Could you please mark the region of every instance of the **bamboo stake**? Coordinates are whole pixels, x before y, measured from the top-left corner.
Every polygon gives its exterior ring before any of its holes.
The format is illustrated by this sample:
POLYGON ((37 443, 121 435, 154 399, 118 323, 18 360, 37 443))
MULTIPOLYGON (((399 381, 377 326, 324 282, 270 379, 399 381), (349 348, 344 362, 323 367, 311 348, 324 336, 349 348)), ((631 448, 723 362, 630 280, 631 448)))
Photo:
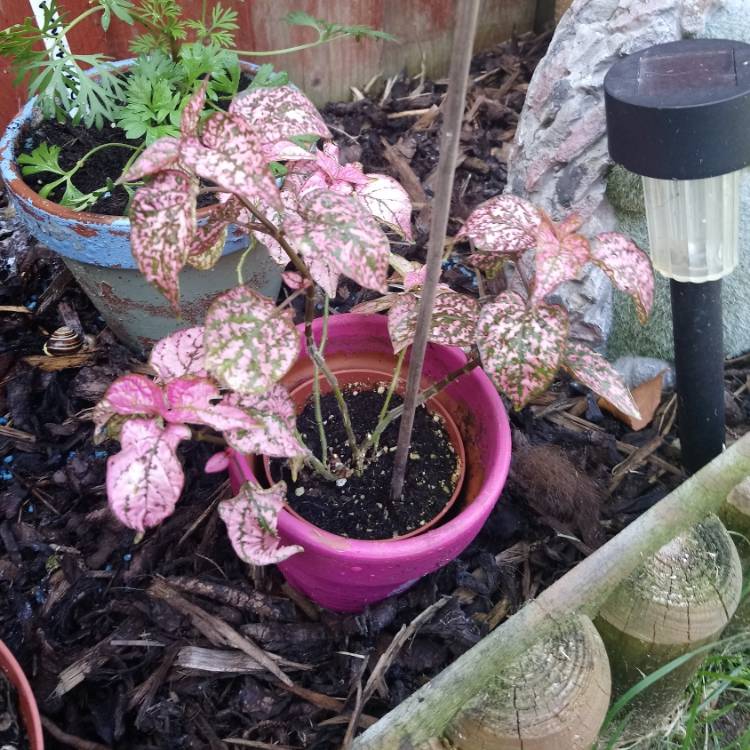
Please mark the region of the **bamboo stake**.
POLYGON ((533 642, 547 634, 561 615, 574 612, 595 615, 614 588, 667 542, 719 509, 732 488, 750 474, 750 433, 738 441, 617 535, 544 591, 537 599, 530 602, 432 680, 390 712, 355 741, 355 750, 391 750, 420 745, 440 736, 457 712, 500 671, 529 648, 533 642))
POLYGON ((447 229, 458 149, 463 118, 469 71, 480 2, 479 0, 457 0, 454 4, 457 20, 457 27, 453 38, 451 63, 440 145, 440 156, 436 176, 436 189, 431 220, 429 243, 426 262, 426 276, 422 291, 415 336, 411 351, 403 414, 401 419, 391 487, 391 500, 398 500, 402 494, 411 437, 427 342, 431 328, 431 321, 441 269, 442 255, 447 229))
POLYGON ((541 639, 519 659, 510 665, 460 711, 446 731, 446 736, 456 750, 478 750, 482 748, 513 750, 588 750, 596 740, 607 713, 611 692, 611 677, 606 648, 589 617, 573 616, 564 620, 545 638, 541 639))
MULTIPOLYGON (((737 608, 740 599, 742 575, 739 557, 730 536, 718 517, 713 514, 660 549, 621 584, 600 610, 595 622, 610 655, 614 696, 621 696, 643 678, 676 658, 718 639, 737 608)), ((634 740, 666 727, 706 654, 700 653, 649 687, 628 706, 625 726, 620 740, 634 740)))

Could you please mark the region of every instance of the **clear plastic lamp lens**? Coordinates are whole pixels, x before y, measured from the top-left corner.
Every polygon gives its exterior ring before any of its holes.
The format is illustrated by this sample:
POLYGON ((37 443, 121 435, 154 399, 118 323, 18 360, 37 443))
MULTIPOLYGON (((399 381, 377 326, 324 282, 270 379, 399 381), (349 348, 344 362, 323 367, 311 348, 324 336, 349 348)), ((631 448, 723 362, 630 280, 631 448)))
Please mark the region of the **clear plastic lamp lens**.
POLYGON ((738 244, 740 181, 741 170, 716 177, 693 180, 663 180, 644 177, 643 182, 652 262, 655 269, 668 278, 683 282, 703 282, 716 280, 730 273, 738 263, 738 244))

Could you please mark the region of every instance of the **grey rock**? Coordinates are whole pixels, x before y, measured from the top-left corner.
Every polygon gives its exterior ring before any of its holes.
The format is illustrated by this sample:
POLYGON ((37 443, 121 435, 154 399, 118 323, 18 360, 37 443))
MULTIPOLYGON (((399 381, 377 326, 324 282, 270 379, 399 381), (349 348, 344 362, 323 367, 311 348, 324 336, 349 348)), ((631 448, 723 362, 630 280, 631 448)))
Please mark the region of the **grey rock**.
MULTIPOLYGON (((620 57, 647 46, 702 32, 707 12, 720 5, 721 0, 575 0, 557 28, 547 54, 536 69, 518 126, 509 165, 508 191, 529 199, 558 220, 574 211, 588 219, 583 229, 590 234, 615 229, 620 215, 607 201, 607 175, 611 166, 608 158, 603 97, 603 79, 612 64, 620 57)), ((611 287, 598 269, 590 268, 577 282, 570 282, 559 292, 558 299, 571 309, 588 334, 587 341, 596 347, 602 345, 610 331, 614 314, 616 323, 622 316, 613 311, 611 287)), ((628 204, 628 210, 633 211, 638 205, 628 204)), ((629 191, 623 199, 633 200, 629 191)))
POLYGON ((674 370, 670 363, 662 359, 637 356, 624 356, 619 358, 612 364, 622 377, 628 388, 632 389, 645 382, 654 378, 660 373, 664 373, 663 386, 671 390, 674 386, 674 370))

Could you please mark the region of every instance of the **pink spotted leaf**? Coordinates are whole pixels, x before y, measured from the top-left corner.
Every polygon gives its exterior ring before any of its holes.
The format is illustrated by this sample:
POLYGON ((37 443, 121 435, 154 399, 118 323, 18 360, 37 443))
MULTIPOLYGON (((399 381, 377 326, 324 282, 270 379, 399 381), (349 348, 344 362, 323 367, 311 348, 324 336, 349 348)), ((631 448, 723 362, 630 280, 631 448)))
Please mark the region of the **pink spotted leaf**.
POLYGON ((641 414, 630 392, 617 371, 606 359, 597 353, 578 343, 571 341, 566 348, 563 365, 574 378, 608 401, 621 412, 638 420, 642 419, 641 414))
POLYGON ((234 429, 252 429, 254 422, 245 411, 221 400, 221 395, 218 388, 207 379, 184 377, 169 382, 165 389, 166 400, 168 408, 163 413, 165 420, 172 423, 188 423, 208 426, 218 431, 234 429))
POLYGON ((286 484, 281 482, 267 489, 247 483, 243 484, 236 496, 219 504, 219 514, 226 525, 229 538, 236 553, 246 564, 263 565, 278 563, 303 550, 297 545, 283 545, 278 535, 278 516, 283 511, 286 494, 286 484))
POLYGON ((577 277, 590 258, 590 249, 588 240, 580 234, 565 234, 561 227, 556 227, 545 215, 537 228, 537 237, 535 259, 535 278, 531 301, 540 301, 564 282, 577 277))
POLYGON ((159 173, 149 185, 136 191, 131 204, 131 248, 139 268, 149 282, 153 283, 165 296, 176 310, 179 306, 179 274, 187 259, 191 240, 195 231, 195 199, 197 191, 197 182, 180 172, 169 171, 159 173))
POLYGON ((312 102, 298 89, 291 86, 281 86, 270 88, 264 87, 250 90, 236 97, 230 106, 230 112, 242 116, 262 134, 264 143, 271 144, 296 136, 313 135, 326 139, 332 139, 331 133, 312 102))
POLYGON ((324 187, 342 194, 351 194, 357 186, 367 185, 369 178, 363 172, 362 165, 357 162, 350 164, 340 164, 339 159, 339 149, 333 142, 326 142, 322 149, 317 149, 314 153, 314 160, 296 164, 293 171, 307 175, 305 182, 298 190, 299 194, 303 195, 313 189, 324 187))
POLYGON ((136 415, 159 416, 163 413, 165 406, 164 396, 160 388, 150 379, 143 375, 131 373, 115 380, 108 388, 102 400, 98 404, 94 413, 94 420, 98 428, 102 427, 114 414, 125 415, 136 415))
POLYGON ((353 196, 344 196, 320 189, 307 195, 299 201, 299 215, 285 217, 284 228, 293 246, 301 252, 309 266, 314 279, 331 298, 335 296, 338 276, 342 273, 369 289, 385 293, 390 246, 387 237, 363 205, 353 196))
POLYGON ((204 472, 208 474, 216 473, 220 473, 227 470, 230 464, 230 460, 226 451, 221 451, 212 455, 206 462, 204 468, 204 472))
POLYGON ((281 275, 285 285, 291 289, 296 291, 304 288, 309 285, 310 282, 305 279, 301 274, 295 271, 284 271, 281 275))
POLYGON ((403 277, 404 289, 406 291, 410 291, 422 286, 426 280, 427 266, 421 266, 421 267, 407 272, 403 277))
POLYGON ((198 326, 177 331, 162 339, 154 345, 149 358, 149 363, 156 372, 159 380, 166 382, 172 379, 187 376, 205 377, 207 373, 205 367, 205 353, 203 344, 204 330, 203 326, 198 326))
POLYGON ((413 341, 418 311, 418 297, 411 292, 398 295, 388 311, 388 331, 394 353, 398 353, 413 341))
POLYGON ((505 262, 503 256, 491 253, 486 253, 476 252, 469 255, 466 260, 468 264, 491 276, 495 275, 501 270, 504 263, 505 262))
POLYGON ((199 270, 208 271, 215 266, 223 252, 228 231, 228 227, 215 224, 207 227, 198 227, 196 233, 192 239, 187 260, 187 264, 199 270))
POLYGON ((542 305, 527 307, 520 296, 512 292, 504 292, 482 309, 478 322, 476 341, 480 354, 483 368, 499 390, 507 396, 516 409, 521 409, 532 398, 550 385, 561 363, 569 328, 567 313, 560 307, 542 305))
POLYGON ((118 179, 117 183, 134 182, 148 176, 154 175, 163 171, 177 168, 180 156, 180 141, 173 137, 166 136, 157 140, 145 149, 127 172, 118 179))
POLYGON ((199 270, 210 270, 222 255, 228 231, 229 225, 240 220, 247 212, 236 195, 219 194, 219 202, 212 206, 207 216, 200 221, 191 240, 187 262, 199 270))
POLYGON ((616 287, 630 296, 634 301, 639 320, 645 324, 652 309, 654 298, 654 281, 653 270, 649 256, 626 236, 615 232, 598 234, 592 246, 592 261, 606 273, 616 287))
POLYGON ((245 286, 238 286, 218 297, 211 306, 206 317, 205 330, 206 365, 210 373, 216 377, 222 385, 239 393, 256 394, 265 392, 284 375, 296 360, 299 349, 299 338, 293 322, 292 311, 288 308, 279 312, 272 300, 245 286))
POLYGON ((108 459, 106 484, 109 503, 114 514, 126 526, 140 532, 161 522, 172 513, 182 491, 184 483, 184 474, 176 452, 179 442, 190 437, 190 430, 183 425, 170 424, 163 428, 155 419, 131 419, 123 425, 120 437, 122 450, 108 459))
POLYGON ((536 240, 536 228, 540 220, 540 213, 532 204, 525 200, 512 195, 501 195, 490 199, 479 206, 472 212, 457 235, 455 239, 470 239, 482 253, 516 254, 534 247, 536 240))
POLYGON ((354 189, 356 194, 364 203, 375 218, 387 225, 408 239, 412 239, 411 217, 412 211, 412 203, 406 190, 392 177, 380 174, 368 174, 366 183, 354 189))
POLYGON ((230 394, 226 397, 226 403, 242 409, 252 418, 254 425, 249 429, 226 430, 224 434, 229 446, 242 453, 258 454, 276 457, 294 457, 305 456, 309 451, 296 437, 296 416, 294 406, 286 390, 280 385, 276 384, 263 393, 250 396, 246 395, 230 394))
POLYGON ((191 137, 197 135, 200 121, 200 117, 203 111, 205 104, 208 81, 204 80, 189 100, 183 109, 180 127, 181 133, 183 137, 191 137))
MULTIPOLYGON (((474 346, 476 324, 479 314, 479 304, 476 299, 467 295, 457 293, 441 285, 435 300, 431 322, 429 341, 436 343, 470 350, 474 346)), ((390 309, 388 315, 388 329, 395 354, 412 343, 416 331, 419 303, 418 295, 411 293, 401 294, 390 309)))
POLYGON ((281 207, 276 183, 268 168, 262 150, 260 137, 242 118, 219 111, 205 125, 200 139, 190 138, 182 140, 181 157, 184 164, 202 178, 216 183, 220 187, 252 203, 262 198, 266 204, 281 207))

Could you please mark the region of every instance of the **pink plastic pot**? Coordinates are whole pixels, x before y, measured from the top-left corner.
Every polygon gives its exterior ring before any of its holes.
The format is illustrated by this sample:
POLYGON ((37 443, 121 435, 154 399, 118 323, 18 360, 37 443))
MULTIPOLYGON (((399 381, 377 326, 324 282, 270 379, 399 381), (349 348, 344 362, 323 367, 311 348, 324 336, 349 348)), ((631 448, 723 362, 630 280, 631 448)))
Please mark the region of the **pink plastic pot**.
MULTIPOLYGON (((333 535, 285 511, 279 517, 279 533, 285 543, 302 545, 304 552, 290 558, 279 566, 289 583, 321 606, 340 612, 357 612, 374 603, 406 589, 420 578, 448 563, 461 553, 477 535, 498 499, 506 479, 511 456, 511 440, 507 414, 494 386, 481 369, 474 369, 446 388, 440 401, 449 410, 461 433, 466 451, 466 475, 461 493, 456 503, 457 512, 450 520, 417 536, 393 540, 363 541, 333 535)), ((386 316, 336 315, 330 319, 326 358, 332 369, 351 369, 360 354, 391 368, 395 361, 387 331, 386 316)), ((429 344, 423 372, 424 378, 433 383, 466 363, 466 356, 458 349, 429 344)), ((229 467, 234 490, 245 480, 254 480, 252 466, 247 457, 236 454, 229 467)), ((299 360, 283 383, 291 390, 309 377, 310 366, 304 346, 299 360)), ((322 321, 317 319, 315 330, 318 339, 322 321)))

